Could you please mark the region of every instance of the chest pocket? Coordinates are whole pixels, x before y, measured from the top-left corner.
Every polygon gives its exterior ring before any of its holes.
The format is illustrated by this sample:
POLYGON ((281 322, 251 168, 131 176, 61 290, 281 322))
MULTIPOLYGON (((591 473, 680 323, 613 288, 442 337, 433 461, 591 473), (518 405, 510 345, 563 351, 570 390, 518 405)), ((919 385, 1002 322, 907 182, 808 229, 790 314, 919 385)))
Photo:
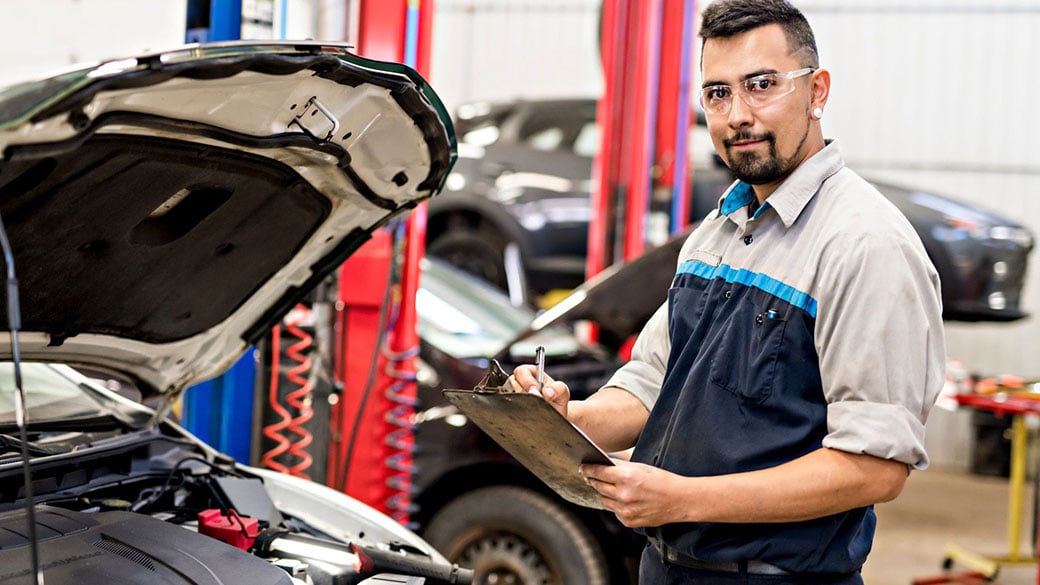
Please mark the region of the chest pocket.
POLYGON ((745 299, 741 300, 735 309, 726 316, 720 318, 714 339, 708 346, 709 358, 709 379, 712 384, 758 405, 770 397, 777 372, 777 362, 782 348, 789 307, 770 304, 764 299, 745 299))

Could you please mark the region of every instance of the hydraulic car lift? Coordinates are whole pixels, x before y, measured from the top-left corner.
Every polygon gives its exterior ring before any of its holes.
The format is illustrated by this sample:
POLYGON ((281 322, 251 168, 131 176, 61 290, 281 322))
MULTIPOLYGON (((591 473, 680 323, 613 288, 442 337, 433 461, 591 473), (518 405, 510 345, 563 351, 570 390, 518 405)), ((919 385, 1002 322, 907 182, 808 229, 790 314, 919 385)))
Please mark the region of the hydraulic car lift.
MULTIPOLYGON (((679 234, 689 223, 692 174, 687 145, 692 107, 690 89, 695 38, 693 32, 696 0, 602 0, 601 54, 606 89, 598 104, 597 118, 601 131, 601 145, 594 163, 586 274, 589 279, 614 263, 638 258, 646 246, 663 244, 669 234, 679 234)), ((590 327, 590 337, 598 337, 594 327, 590 327)), ((631 342, 622 349, 622 354, 629 352, 631 342)))
MULTIPOLYGON (((418 343, 414 304, 425 240, 425 206, 418 207, 395 232, 404 245, 402 258, 394 258, 394 234, 382 229, 340 270, 339 297, 332 320, 336 325, 335 376, 342 385, 342 393, 331 412, 332 428, 327 470, 325 481, 403 522, 408 523, 411 452, 411 408, 415 394, 414 371, 418 343), (394 316, 389 332, 380 312, 391 274, 394 282, 394 316), (377 367, 368 375, 373 360, 377 367)), ((254 437, 249 425, 233 424, 219 413, 251 412, 257 387, 269 386, 257 378, 254 351, 239 361, 229 373, 192 391, 184 407, 184 421, 188 429, 243 462, 261 463, 293 474, 310 477, 320 466, 310 469, 310 433, 305 427, 318 408, 305 376, 289 371, 301 384, 281 399, 277 391, 281 350, 293 352, 302 364, 311 362, 296 342, 284 349, 280 326, 271 337, 271 407, 281 418, 265 427, 262 435, 278 445, 262 454, 250 450, 250 442, 260 443, 260 432, 254 437), (300 408, 291 412, 277 402, 287 400, 300 408)), ((429 70, 429 48, 434 0, 351 0, 358 38, 354 52, 374 59, 405 63, 426 76, 429 70)), ((189 40, 237 40, 241 35, 243 0, 213 0, 208 3, 209 13, 195 16, 207 26, 190 31, 189 40)), ((301 318, 285 326, 287 332, 310 345, 310 334, 301 328, 301 318)), ((309 313, 308 307, 300 307, 295 313, 309 313)))

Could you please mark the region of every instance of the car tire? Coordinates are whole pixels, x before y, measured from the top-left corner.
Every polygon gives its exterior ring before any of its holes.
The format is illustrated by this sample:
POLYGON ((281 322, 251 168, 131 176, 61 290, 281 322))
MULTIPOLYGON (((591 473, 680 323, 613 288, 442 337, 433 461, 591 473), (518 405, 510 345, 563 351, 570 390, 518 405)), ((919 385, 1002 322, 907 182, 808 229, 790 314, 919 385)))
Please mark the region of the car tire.
POLYGON ((595 537, 579 520, 562 505, 537 492, 516 486, 496 486, 473 490, 451 501, 434 515, 424 533, 424 538, 451 561, 474 570, 474 585, 574 585, 608 585, 610 579, 604 554, 595 537))
POLYGON ((470 227, 453 227, 429 243, 427 247, 427 255, 440 258, 453 265, 490 283, 504 291, 508 291, 508 283, 505 265, 505 249, 507 242, 501 234, 485 227, 481 226, 476 228, 470 227))

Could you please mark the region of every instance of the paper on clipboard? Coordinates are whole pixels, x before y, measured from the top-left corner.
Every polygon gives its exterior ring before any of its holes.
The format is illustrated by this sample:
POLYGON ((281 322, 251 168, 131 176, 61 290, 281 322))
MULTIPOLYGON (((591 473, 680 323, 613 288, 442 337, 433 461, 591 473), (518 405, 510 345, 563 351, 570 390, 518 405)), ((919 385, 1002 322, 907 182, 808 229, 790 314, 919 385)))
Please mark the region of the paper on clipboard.
POLYGON ((444 390, 443 393, 450 402, 523 465, 568 501, 587 507, 603 509, 600 498, 595 490, 585 483, 578 471, 580 463, 614 465, 609 456, 597 446, 581 431, 560 414, 540 395, 513 392, 503 387, 508 376, 494 360, 487 376, 474 390, 444 390))

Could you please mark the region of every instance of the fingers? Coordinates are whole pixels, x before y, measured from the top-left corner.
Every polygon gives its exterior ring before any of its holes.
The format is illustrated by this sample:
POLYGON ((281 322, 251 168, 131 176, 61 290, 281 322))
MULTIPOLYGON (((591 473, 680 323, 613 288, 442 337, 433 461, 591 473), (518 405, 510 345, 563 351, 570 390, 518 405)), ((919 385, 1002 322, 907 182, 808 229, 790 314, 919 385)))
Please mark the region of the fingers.
POLYGON ((579 469, 587 484, 597 491, 605 508, 614 513, 622 524, 629 527, 654 526, 664 523, 659 512, 663 497, 648 486, 641 484, 639 468, 623 463, 615 466, 588 464, 582 465, 579 469))
POLYGON ((533 365, 522 365, 515 368, 514 372, 509 378, 508 382, 512 391, 536 394, 541 396, 548 402, 562 415, 566 418, 568 414, 568 405, 570 398, 569 388, 564 382, 554 380, 547 374, 543 374, 543 385, 539 388, 537 373, 537 367, 533 365))
POLYGON ((523 392, 524 390, 522 385, 516 378, 515 373, 508 377, 507 381, 509 384, 513 392, 523 392))
MULTIPOLYGON (((530 391, 533 387, 536 391, 539 386, 536 366, 528 364, 519 366, 514 370, 513 377, 514 391, 530 391)), ((554 382, 553 378, 547 374, 543 374, 543 384, 548 385, 554 382)))
POLYGON ((619 501, 618 491, 618 487, 610 478, 609 472, 603 474, 603 470, 608 470, 608 466, 592 465, 581 465, 580 472, 585 482, 597 492, 600 497, 601 501, 606 509, 617 514, 624 508, 624 502, 619 501))
POLYGON ((688 491, 688 486, 678 485, 673 479, 678 477, 652 465, 618 460, 615 465, 584 464, 579 469, 580 473, 599 495, 603 507, 615 514, 623 525, 632 528, 660 526, 677 522, 686 522, 689 503, 681 496, 688 491))
POLYGON ((569 389, 565 383, 555 380, 547 374, 543 374, 542 385, 540 389, 537 377, 537 368, 532 365, 521 365, 516 368, 509 381, 513 391, 540 394, 551 402, 556 402, 558 398, 569 399, 569 389))
POLYGON ((596 484, 601 485, 613 485, 616 481, 613 474, 615 470, 612 466, 593 464, 582 464, 579 468, 579 472, 588 484, 592 485, 596 484))

